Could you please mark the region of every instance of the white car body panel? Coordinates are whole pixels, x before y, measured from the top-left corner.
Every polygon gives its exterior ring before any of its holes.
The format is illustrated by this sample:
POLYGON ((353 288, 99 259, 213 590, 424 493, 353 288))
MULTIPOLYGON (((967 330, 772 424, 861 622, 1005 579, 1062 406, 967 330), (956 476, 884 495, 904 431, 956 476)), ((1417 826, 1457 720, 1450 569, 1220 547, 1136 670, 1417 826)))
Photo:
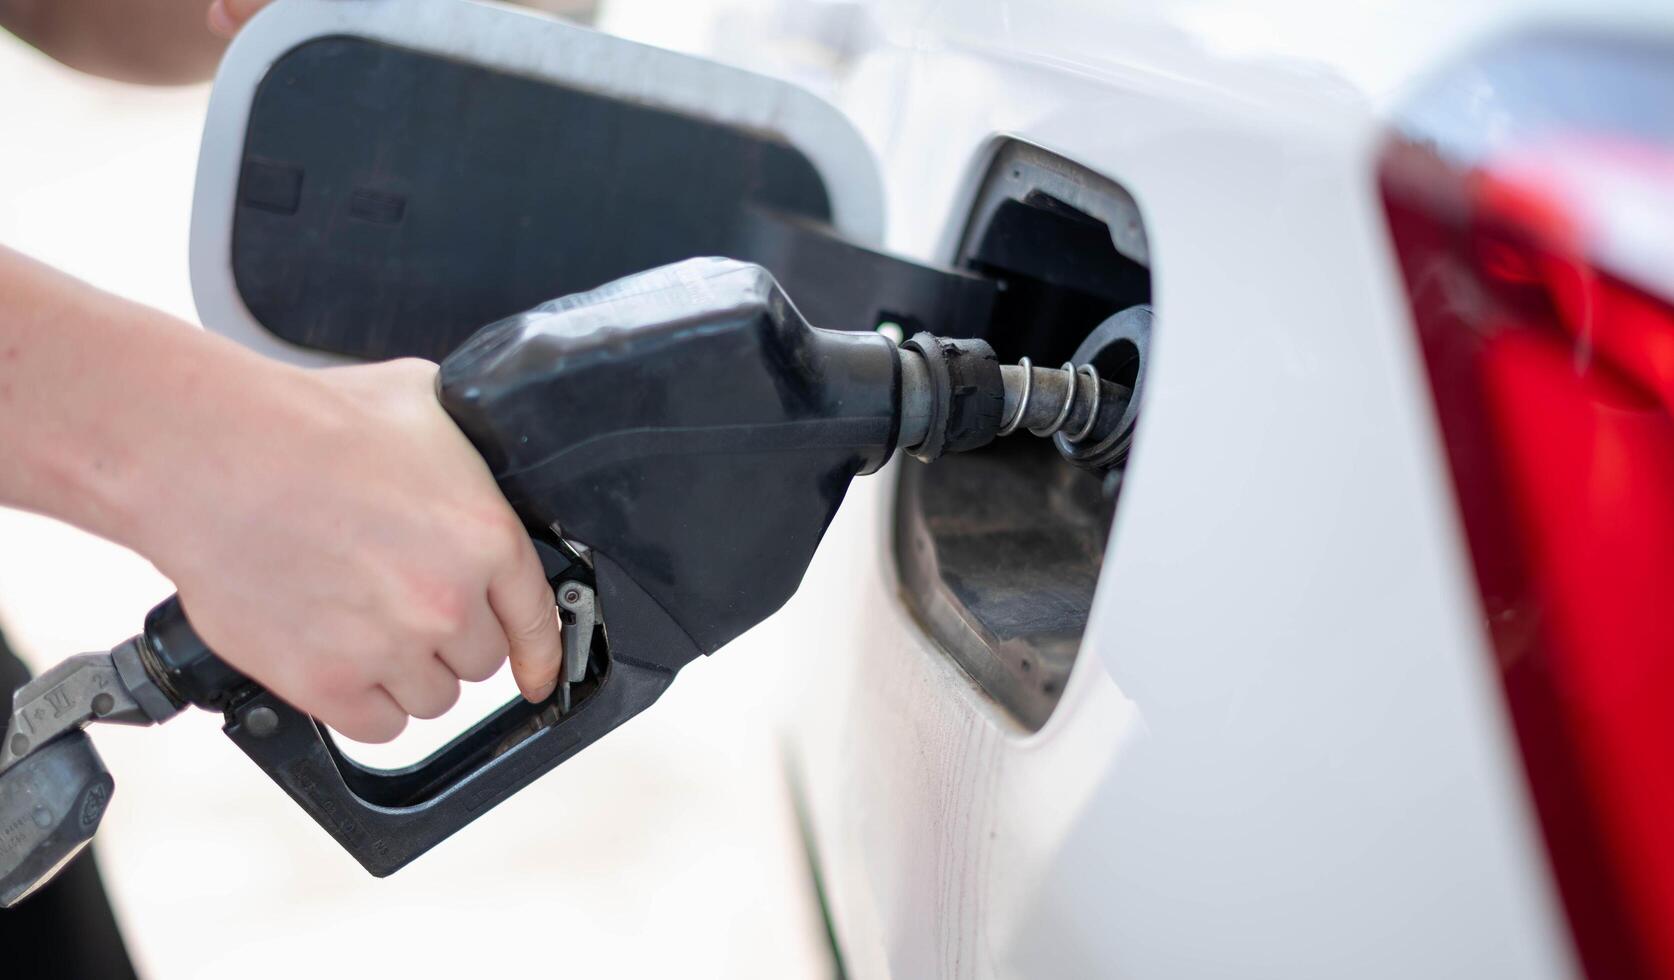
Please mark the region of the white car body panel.
MULTIPOLYGON (((1571 977, 1578 970, 1485 636, 1422 368, 1374 184, 1375 158, 1402 95, 1477 44, 1536 25, 1674 33, 1667 3, 1283 3, 951 0, 871 3, 689 4, 671 21, 651 1, 621 0, 603 26, 741 61, 821 89, 865 136, 866 150, 817 102, 793 93, 769 104, 738 96, 723 70, 683 60, 693 84, 650 87, 688 92, 684 108, 772 128, 819 155, 844 230, 924 260, 949 261, 991 153, 1006 138, 1036 144, 1122 185, 1143 212, 1158 325, 1143 414, 1083 648, 1059 706, 1041 731, 1026 733, 936 645, 903 605, 892 550, 893 471, 855 485, 796 599, 760 629, 784 645, 785 723, 845 967, 855 977, 1571 977), (811 59, 798 27, 851 27, 837 57, 811 59), (712 16, 724 27, 712 39, 663 33, 712 16)), ((193 279, 205 325, 287 357, 238 302, 227 261, 242 115, 262 71, 297 38, 337 27, 551 78, 586 78, 628 94, 647 74, 597 34, 449 0, 288 0, 260 17, 228 56, 212 100, 197 197, 229 202, 194 214, 193 279)))
MULTIPOLYGON (((1031 738, 1010 729, 899 607, 886 534, 874 530, 865 593, 842 603, 805 603, 791 622, 868 610, 846 655, 818 658, 840 677, 815 685, 816 696, 850 687, 841 719, 808 733, 807 783, 838 924, 876 934, 839 933, 859 976, 1198 976, 1567 976, 1570 962, 1493 668, 1471 609, 1474 598, 1393 266, 1387 261, 1371 176, 1376 125, 1336 104, 1261 120, 1156 89, 1127 99, 1077 79, 1058 88, 1057 112, 1001 111, 955 131, 948 111, 925 107, 943 126, 901 125, 931 145, 901 145, 912 182, 929 170, 961 173, 996 131, 1033 141, 1122 183, 1141 203, 1150 237, 1159 323, 1149 393, 1084 648, 1055 717, 1031 738), (1104 131, 1087 123, 1099 111, 1124 124, 1104 131), (873 971, 858 956, 867 948, 882 954, 873 971)), ((991 64, 995 91, 1035 91, 1007 70, 991 64)), ((943 235, 963 222, 960 202, 948 201, 936 226, 943 235)))
POLYGON ((892 245, 920 258, 948 260, 995 138, 1034 142, 1118 182, 1139 201, 1149 237, 1158 325, 1144 411, 1083 649, 1062 702, 1041 732, 1025 735, 929 639, 900 603, 889 529, 893 486, 878 480, 853 495, 810 576, 812 586, 776 624, 790 637, 823 637, 795 669, 815 671, 789 720, 844 963, 853 977, 1566 977, 1578 970, 1485 635, 1421 365, 1376 193, 1374 156, 1399 96, 1475 44, 1531 26, 1670 28, 1670 9, 1650 5, 1146 3, 872 3, 881 35, 835 92, 881 150, 892 245))

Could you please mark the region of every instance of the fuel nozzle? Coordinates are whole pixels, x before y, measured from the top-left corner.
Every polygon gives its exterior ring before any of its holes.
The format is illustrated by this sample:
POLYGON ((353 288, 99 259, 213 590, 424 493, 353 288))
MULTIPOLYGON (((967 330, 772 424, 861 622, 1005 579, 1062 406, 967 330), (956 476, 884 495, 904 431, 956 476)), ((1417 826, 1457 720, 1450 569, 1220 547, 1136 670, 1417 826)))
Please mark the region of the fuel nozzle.
POLYGON ((975 339, 953 339, 920 332, 901 344, 900 448, 927 462, 947 453, 977 449, 998 437, 1021 432, 1052 439, 1063 456, 1079 466, 1099 471, 1119 462, 1126 449, 1133 391, 1127 386, 1101 377, 1094 364, 1066 362, 1060 368, 1037 367, 1025 356, 1016 364, 1001 365, 989 343, 975 339))
POLYGON ((898 347, 877 333, 823 330, 808 324, 766 270, 731 259, 690 259, 553 301, 485 328, 443 361, 437 378, 439 402, 475 445, 531 534, 564 620, 564 676, 555 702, 511 701, 421 764, 387 772, 348 766, 323 728, 219 659, 193 630, 177 597, 152 610, 141 635, 105 653, 72 658, 15 692, 9 725, 0 744, 0 908, 22 899, 88 842, 114 787, 83 729, 94 722, 146 725, 166 721, 190 705, 223 712, 227 735, 372 873, 390 874, 654 702, 686 663, 716 651, 781 607, 797 589, 853 478, 878 471, 899 447, 924 460, 981 447, 1000 436, 1024 431, 1052 439, 1062 456, 1099 470, 1120 460, 1132 428, 1135 394, 1092 366, 1129 364, 1100 353, 1128 346, 1143 353, 1150 313, 1131 307, 1099 325, 1061 368, 1001 364, 986 342, 918 334, 898 347))

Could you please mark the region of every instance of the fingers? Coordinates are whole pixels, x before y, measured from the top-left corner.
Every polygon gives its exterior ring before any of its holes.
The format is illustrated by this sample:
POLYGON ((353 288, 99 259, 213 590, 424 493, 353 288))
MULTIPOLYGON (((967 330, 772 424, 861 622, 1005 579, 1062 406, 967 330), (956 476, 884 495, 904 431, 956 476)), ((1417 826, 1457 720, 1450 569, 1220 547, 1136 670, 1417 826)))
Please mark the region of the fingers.
POLYGON ((443 716, 457 701, 460 694, 460 682, 453 670, 436 655, 421 659, 415 659, 396 675, 385 680, 382 687, 408 715, 421 719, 431 719, 443 716))
POLYGON ((208 9, 207 21, 211 31, 224 38, 230 38, 236 34, 253 15, 268 4, 272 0, 213 0, 208 9))
POLYGON ((467 617, 465 626, 433 656, 407 659, 400 671, 384 680, 382 687, 407 714, 423 720, 441 717, 456 704, 461 693, 461 681, 483 681, 493 676, 508 656, 509 641, 505 630, 485 596, 467 617))
POLYGON ((490 584, 489 601, 508 641, 513 677, 527 700, 538 702, 550 695, 556 684, 562 657, 561 638, 553 593, 543 575, 532 545, 525 538, 520 541, 520 555, 490 584))
POLYGON ((220 37, 230 39, 236 32, 238 26, 232 19, 227 9, 225 0, 213 0, 208 9, 207 16, 207 24, 212 33, 220 37))
POLYGON ((360 743, 380 743, 392 740, 403 731, 409 716, 427 720, 443 716, 456 704, 461 694, 461 680, 477 681, 489 679, 506 659, 509 645, 508 632, 485 596, 467 619, 466 624, 439 654, 399 657, 371 675, 363 674, 354 662, 345 660, 333 665, 341 668, 340 674, 316 668, 301 701, 319 706, 319 719, 336 731, 360 743))
POLYGON ((469 614, 465 626, 457 637, 445 644, 440 652, 441 659, 461 680, 476 682, 487 680, 497 672, 508 656, 509 648, 506 632, 489 604, 486 595, 477 604, 478 608, 469 614))
POLYGON ((335 731, 357 742, 374 744, 389 742, 398 736, 406 726, 408 714, 384 688, 371 688, 351 696, 341 696, 330 705, 330 710, 321 712, 318 718, 335 731))

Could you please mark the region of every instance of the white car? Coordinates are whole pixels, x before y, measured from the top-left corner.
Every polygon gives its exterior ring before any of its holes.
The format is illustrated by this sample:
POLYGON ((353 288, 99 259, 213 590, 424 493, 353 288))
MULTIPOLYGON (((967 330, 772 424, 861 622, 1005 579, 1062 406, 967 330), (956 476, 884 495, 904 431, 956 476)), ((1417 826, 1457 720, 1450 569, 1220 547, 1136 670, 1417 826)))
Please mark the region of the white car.
POLYGON ((761 630, 816 652, 785 666, 787 753, 837 957, 851 977, 1674 977, 1674 781, 1666 774, 1674 720, 1674 7, 1665 2, 1372 4, 958 0, 797 3, 726 14, 712 48, 760 74, 509 9, 450 0, 286 0, 258 17, 231 49, 212 96, 193 213, 193 288, 206 326, 297 362, 444 353, 479 324, 652 265, 712 252, 761 261, 820 325, 982 336, 1006 358, 1092 362, 1140 392, 1131 454, 1102 477, 1070 466, 1042 443, 893 465, 851 491, 790 609, 761 630), (1087 339, 1119 311, 1149 304, 1151 332, 1087 339), (783 229, 812 225, 840 262, 783 229))

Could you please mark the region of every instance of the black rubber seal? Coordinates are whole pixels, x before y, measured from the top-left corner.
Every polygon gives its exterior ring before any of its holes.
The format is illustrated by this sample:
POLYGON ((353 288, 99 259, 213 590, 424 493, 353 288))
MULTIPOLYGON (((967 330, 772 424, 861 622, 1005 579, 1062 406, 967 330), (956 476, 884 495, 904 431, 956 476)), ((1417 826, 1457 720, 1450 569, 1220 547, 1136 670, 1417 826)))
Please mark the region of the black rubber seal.
POLYGON ((917 352, 925 361, 931 396, 930 419, 924 440, 908 451, 923 462, 930 462, 942 455, 951 390, 949 372, 940 339, 927 332, 919 332, 901 344, 902 348, 917 352))
POLYGON ((1002 421, 1004 398, 1002 375, 996 354, 988 342, 978 339, 952 339, 919 332, 901 346, 921 353, 927 366, 932 395, 931 418, 925 441, 911 453, 927 463, 948 452, 964 452, 984 446, 996 437, 1002 421))

